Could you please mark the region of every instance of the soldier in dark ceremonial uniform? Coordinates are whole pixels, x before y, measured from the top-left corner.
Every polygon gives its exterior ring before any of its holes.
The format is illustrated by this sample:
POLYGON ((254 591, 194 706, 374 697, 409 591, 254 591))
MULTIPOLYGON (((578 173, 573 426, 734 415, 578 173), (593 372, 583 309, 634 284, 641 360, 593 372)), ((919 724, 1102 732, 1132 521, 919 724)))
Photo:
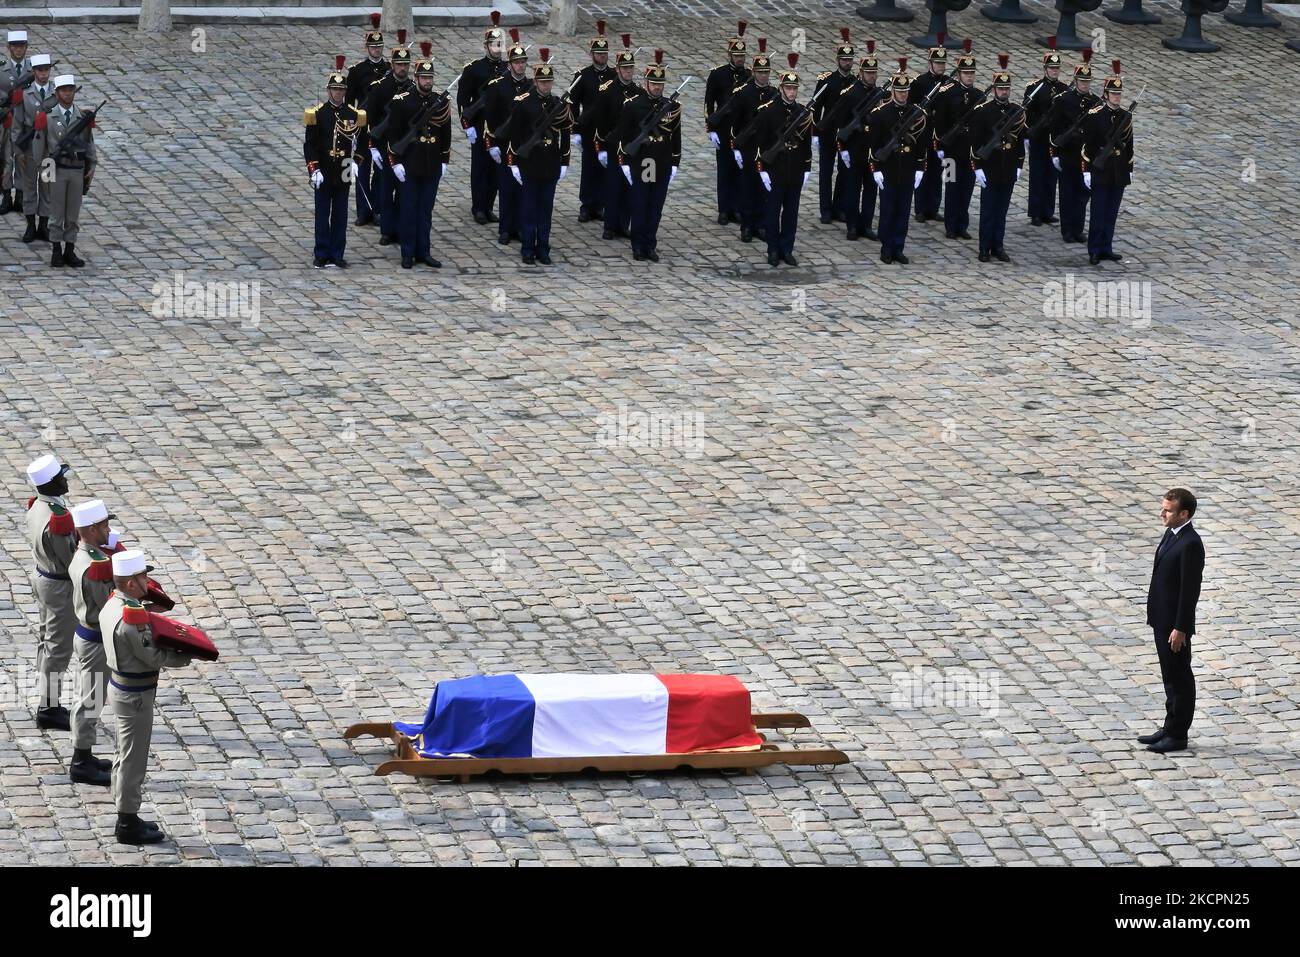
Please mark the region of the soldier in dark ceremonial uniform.
POLYGON ((500 218, 498 224, 498 242, 504 245, 521 236, 520 204, 522 200, 521 188, 504 160, 510 144, 511 130, 510 119, 515 106, 521 97, 531 89, 533 80, 529 74, 527 50, 518 41, 518 31, 512 28, 511 33, 513 41, 507 52, 509 66, 507 72, 489 82, 484 91, 485 103, 483 111, 482 141, 497 172, 497 192, 500 202, 500 218))
POLYGON ((855 82, 853 71, 855 50, 850 41, 849 28, 840 28, 841 42, 836 48, 837 69, 819 74, 813 93, 815 99, 814 124, 811 147, 818 156, 820 221, 826 225, 837 219, 844 221, 841 202, 844 189, 843 175, 836 180, 836 169, 839 164, 838 151, 834 133, 823 137, 819 131, 828 112, 833 108, 841 93, 855 82))
POLYGON ((606 81, 599 87, 593 124, 598 163, 606 170, 606 183, 603 239, 630 238, 630 187, 617 161, 618 134, 622 112, 626 104, 647 94, 634 80, 635 63, 634 52, 630 46, 630 34, 622 34, 623 48, 616 56, 616 76, 606 81))
POLYGON ((426 60, 417 64, 415 87, 396 96, 392 104, 388 161, 401 188, 401 266, 411 269, 416 261, 433 268, 441 267, 441 262, 432 256, 430 245, 431 217, 441 179, 445 175, 450 156, 451 126, 449 96, 433 92, 434 69, 431 62, 426 60))
MULTIPOLYGON (((349 68, 346 77, 346 102, 355 109, 364 111, 372 82, 382 78, 390 69, 384 57, 383 33, 379 30, 380 14, 373 12, 370 16, 370 28, 364 35, 365 58, 349 68)), ((358 173, 355 203, 356 213, 355 225, 376 224, 379 211, 370 204, 377 202, 382 176, 382 169, 375 163, 367 149, 358 160, 358 173)))
POLYGON ((1114 231, 1125 188, 1130 184, 1134 158, 1133 113, 1121 106, 1123 84, 1116 61, 1116 75, 1106 79, 1104 85, 1104 102, 1090 110, 1084 123, 1083 146, 1081 158, 1084 184, 1092 193, 1088 238, 1089 261, 1094 266, 1105 260, 1122 262, 1122 256, 1113 251, 1114 231))
POLYGON ((500 13, 492 10, 492 26, 483 33, 484 56, 467 63, 462 71, 456 96, 461 125, 471 148, 470 178, 471 210, 476 223, 483 225, 497 220, 492 211, 497 192, 498 177, 497 166, 488 156, 482 136, 484 119, 480 97, 491 80, 503 75, 507 68, 502 58, 506 42, 504 32, 500 27, 500 13))
POLYGON ((390 60, 390 70, 370 84, 365 111, 371 132, 369 150, 373 163, 381 169, 377 203, 375 194, 371 194, 371 201, 378 207, 380 236, 379 245, 389 245, 397 241, 399 232, 398 183, 385 158, 391 134, 397 131, 386 121, 390 103, 396 95, 413 88, 409 73, 411 62, 410 50, 400 46, 393 49, 390 60))
POLYGON ((346 102, 346 81, 342 71, 329 74, 327 85, 327 101, 305 110, 304 156, 309 177, 315 192, 315 230, 314 265, 318 268, 329 266, 348 267, 345 257, 349 188, 359 174, 359 157, 368 153, 366 141, 367 114, 346 102))
POLYGON ((969 161, 971 146, 969 127, 973 108, 984 98, 984 93, 974 86, 976 63, 974 56, 967 54, 959 58, 957 68, 958 80, 943 83, 933 100, 934 153, 942 164, 951 156, 953 173, 951 179, 945 172, 944 214, 945 234, 948 239, 969 239, 969 205, 974 187, 974 175, 969 161))
POLYGON ((756 117, 760 107, 778 95, 776 88, 770 82, 771 68, 766 49, 766 38, 759 37, 759 52, 753 59, 751 79, 726 104, 718 121, 720 137, 726 131, 729 154, 740 174, 739 190, 741 241, 749 244, 755 235, 765 240, 766 202, 767 193, 760 180, 756 166, 756 117))
POLYGON ((554 200, 557 184, 567 173, 570 161, 573 122, 569 106, 553 93, 555 69, 548 61, 548 49, 543 47, 540 52, 543 62, 534 69, 533 85, 516 99, 510 121, 510 142, 505 162, 521 192, 522 263, 550 265, 550 237, 554 200))
POLYGON ((617 146, 620 171, 629 184, 631 242, 634 260, 658 262, 657 234, 668 189, 678 172, 681 152, 681 104, 665 100, 666 69, 662 62, 663 50, 655 50, 655 62, 645 70, 645 94, 628 101, 621 112, 617 146), (640 146, 634 149, 633 143, 653 119, 653 124, 640 146))
MULTIPOLYGON (((1050 145, 1050 120, 1039 133, 1029 136, 1024 144, 1028 157, 1028 215, 1033 226, 1058 223, 1055 212, 1058 173, 1051 164, 1050 145)), ((1049 37, 1052 48, 1042 56, 1043 77, 1026 87, 1022 103, 1026 110, 1026 123, 1027 133, 1039 124, 1053 111, 1055 99, 1069 88, 1058 79, 1061 67, 1061 59, 1055 48, 1055 37, 1049 37)))
POLYGON ((579 188, 579 223, 603 219, 605 170, 599 163, 596 156, 594 128, 595 106, 600 86, 614 77, 614 70, 609 64, 609 42, 605 34, 606 20, 597 20, 597 37, 591 39, 589 47, 592 63, 575 74, 576 85, 571 88, 570 100, 575 125, 570 144, 581 151, 582 167, 579 188))
POLYGON ((880 195, 880 218, 881 262, 906 264, 910 261, 903 252, 908 228, 908 215, 914 192, 921 187, 927 164, 927 152, 931 138, 924 112, 909 105, 909 92, 913 84, 907 73, 901 72, 891 78, 891 99, 877 106, 868 117, 869 167, 880 195), (899 135, 897 148, 887 156, 882 155, 883 148, 894 140, 896 131, 899 135))
MULTIPOLYGON (((875 240, 879 237, 872 228, 876 205, 877 191, 874 180, 869 174, 869 128, 867 121, 873 101, 878 102, 888 95, 888 90, 877 86, 878 60, 873 54, 861 59, 859 75, 852 85, 844 89, 827 115, 821 135, 835 140, 841 167, 840 176, 843 182, 842 208, 846 223, 846 238, 851 241, 864 237, 875 240), (866 113, 862 122, 854 124, 845 139, 838 134, 851 122, 859 110, 866 113)), ((874 41, 868 41, 868 49, 874 49, 874 41)))
POLYGON ((794 250, 801 193, 811 173, 812 161, 813 116, 810 110, 798 120, 803 109, 797 101, 800 80, 796 70, 798 53, 789 53, 789 70, 780 73, 779 94, 760 108, 756 117, 758 127, 755 138, 757 146, 756 168, 767 195, 766 229, 769 266, 777 267, 781 261, 793 266, 798 265, 794 250), (776 148, 776 156, 764 162, 763 155, 776 148))
POLYGON ((737 35, 727 41, 727 62, 712 70, 705 81, 705 107, 706 129, 715 150, 716 182, 718 209, 717 222, 721 225, 740 221, 742 170, 735 165, 723 133, 718 127, 726 123, 726 107, 733 96, 740 92, 751 77, 750 70, 745 67, 746 51, 745 31, 748 24, 742 19, 738 24, 737 35), (711 117, 718 117, 713 124, 708 123, 711 117))
MULTIPOLYGON (((1069 243, 1085 243, 1084 231, 1089 195, 1083 184, 1081 158, 1083 116, 1100 101, 1090 91, 1092 72, 1087 62, 1074 70, 1074 82, 1072 88, 1061 95, 1051 128, 1050 147, 1053 165, 1059 174, 1060 204, 1060 228, 1063 241, 1069 243)), ((1085 58, 1090 57, 1090 51, 1084 50, 1085 58)))
MULTIPOLYGON (((927 154, 924 158, 925 173, 920 187, 915 190, 915 215, 918 222, 940 219, 939 212, 943 194, 943 165, 931 143, 926 145, 927 154)), ((947 64, 947 52, 942 44, 928 51, 928 71, 909 83, 908 105, 924 103, 934 88, 948 81, 946 74, 947 64)))
POLYGON ((992 256, 1003 262, 1011 261, 1004 248, 1005 225, 1014 187, 1020 176, 1024 160, 1025 111, 1010 102, 1010 75, 1004 71, 993 75, 993 98, 977 107, 971 122, 972 164, 977 185, 980 189, 979 260, 987 263, 992 256), (996 137, 997 141, 991 153, 985 158, 979 157, 979 151, 996 137))

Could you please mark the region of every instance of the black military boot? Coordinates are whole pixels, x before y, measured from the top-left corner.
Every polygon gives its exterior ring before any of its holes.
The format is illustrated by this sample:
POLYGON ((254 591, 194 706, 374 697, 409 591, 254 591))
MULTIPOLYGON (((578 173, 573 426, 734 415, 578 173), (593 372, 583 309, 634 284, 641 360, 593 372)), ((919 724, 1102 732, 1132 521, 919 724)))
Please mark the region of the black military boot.
POLYGON ((26 217, 27 224, 26 229, 20 240, 25 243, 32 243, 36 238, 37 234, 36 215, 30 215, 26 217))
POLYGON ((7 189, 0 193, 0 215, 7 214, 13 207, 12 197, 7 189))
POLYGON ((40 216, 37 221, 36 239, 40 241, 46 242, 50 241, 48 223, 48 217, 40 216))
POLYGON ((50 264, 53 267, 60 267, 64 266, 63 244, 59 242, 52 242, 52 254, 50 264))
POLYGON ((70 727, 69 715, 66 708, 55 706, 39 707, 36 713, 36 723, 38 728, 45 729, 68 731, 70 727))
POLYGON ((100 762, 93 757, 90 748, 84 749, 74 749, 73 759, 69 767, 71 782, 107 787, 111 784, 111 774, 102 768, 100 762))
POLYGON ((79 268, 85 266, 85 261, 75 255, 74 244, 70 243, 66 243, 64 247, 63 258, 66 265, 72 267, 79 268))
POLYGON ((12 211, 21 213, 23 206, 23 194, 22 190, 15 190, 14 192, 12 204, 12 211))
POLYGON ((142 821, 136 814, 125 814, 119 813, 115 831, 115 836, 118 843, 134 845, 140 845, 160 843, 167 837, 155 823, 142 821))

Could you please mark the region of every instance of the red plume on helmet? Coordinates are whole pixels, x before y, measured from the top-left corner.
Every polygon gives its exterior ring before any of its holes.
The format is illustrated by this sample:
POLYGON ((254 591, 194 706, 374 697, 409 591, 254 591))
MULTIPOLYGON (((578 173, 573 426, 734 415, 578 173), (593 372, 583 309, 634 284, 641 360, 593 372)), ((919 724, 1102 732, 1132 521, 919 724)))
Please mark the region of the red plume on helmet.
POLYGON ((1000 69, 1004 71, 1007 69, 1009 61, 1009 53, 1000 53, 997 57, 1000 69))
POLYGON ((490 17, 493 27, 500 27, 501 15, 499 10, 491 10, 490 17))
POLYGON ((1113 73, 1117 76, 1121 74, 1121 61, 1118 59, 1114 59, 1112 62, 1112 67, 1113 73))
POLYGON ((397 30, 398 42, 399 46, 406 46, 406 35, 407 33, 406 29, 402 28, 397 30))
POLYGON ((513 43, 518 44, 520 41, 520 37, 519 30, 516 26, 515 28, 510 28, 509 33, 511 37, 513 43))
POLYGON ((936 47, 944 47, 947 36, 945 32, 940 31, 936 33, 936 47))
POLYGON ((1051 51, 1057 51, 1057 39, 1056 35, 1049 35, 1047 38, 1047 45, 1051 51))
POLYGON ((767 37, 761 37, 758 39, 759 49, 759 54, 766 54, 767 41, 767 37))
POLYGON ((596 23, 597 36, 604 36, 607 23, 605 19, 598 19, 596 23))
POLYGON ((898 57, 899 71, 901 73, 905 73, 907 69, 908 59, 905 55, 898 57))
POLYGON ((539 47, 539 53, 542 64, 545 64, 549 62, 549 58, 550 51, 548 47, 539 47))
POLYGON ((737 37, 744 37, 748 24, 746 20, 738 20, 737 37))
POLYGON ((335 56, 335 71, 343 71, 346 61, 346 57, 342 53, 335 56))
POLYGON ((1093 55, 1093 51, 1091 47, 1086 47, 1082 52, 1082 56, 1085 62, 1085 63, 1089 63, 1093 55))
POLYGON ((621 41, 625 49, 631 49, 631 33, 622 33, 621 36, 621 41))
POLYGON ((850 29, 846 27, 841 27, 839 31, 843 41, 846 45, 850 40, 850 29))
POLYGON ((869 55, 874 55, 876 47, 876 41, 873 39, 868 39, 866 42, 867 50, 869 55))
POLYGON ((368 15, 372 30, 379 30, 381 19, 381 14, 377 12, 373 12, 368 15))
POLYGON ((654 62, 662 66, 664 53, 662 49, 657 48, 654 52, 654 62))
POLYGON ((968 37, 963 40, 963 49, 966 54, 970 54, 972 49, 973 43, 972 39, 968 37))
POLYGON ((800 55, 796 52, 791 52, 787 54, 788 63, 791 70, 795 69, 800 55))

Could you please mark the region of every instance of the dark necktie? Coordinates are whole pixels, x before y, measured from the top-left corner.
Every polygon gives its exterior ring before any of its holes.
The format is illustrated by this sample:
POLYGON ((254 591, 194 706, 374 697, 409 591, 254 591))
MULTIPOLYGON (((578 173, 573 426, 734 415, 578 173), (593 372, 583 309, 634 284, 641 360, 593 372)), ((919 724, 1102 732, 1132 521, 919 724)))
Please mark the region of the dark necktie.
POLYGON ((1157 561, 1161 557, 1173 542, 1175 538, 1174 532, 1170 529, 1166 529, 1157 550, 1156 557, 1157 561))

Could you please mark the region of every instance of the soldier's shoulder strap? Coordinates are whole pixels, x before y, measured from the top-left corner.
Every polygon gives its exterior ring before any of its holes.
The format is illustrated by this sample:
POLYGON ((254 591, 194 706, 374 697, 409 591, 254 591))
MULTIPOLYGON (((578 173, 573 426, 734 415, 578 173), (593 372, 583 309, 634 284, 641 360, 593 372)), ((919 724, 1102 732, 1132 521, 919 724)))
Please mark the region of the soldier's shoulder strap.
POLYGON ((307 108, 304 112, 304 126, 312 126, 316 125, 317 115, 316 117, 317 112, 320 107, 320 104, 307 108))
POLYGON ((1105 104, 1103 103, 1089 109, 1088 112, 1089 114, 1093 114, 1098 112, 1104 108, 1105 104))
POLYGON ((499 82, 504 79, 504 75, 494 77, 488 81, 487 86, 491 86, 499 82))
POLYGON ((531 93, 531 90, 526 90, 526 91, 514 97, 514 101, 517 102, 528 99, 531 93))
POLYGON ((831 71, 823 71, 818 74, 817 79, 818 82, 822 82, 831 76, 831 71))
POLYGON ((405 90, 397 94, 392 98, 394 102, 405 98, 410 94, 411 90, 405 90))
POLYGON ((732 91, 732 95, 735 95, 745 89, 748 84, 748 79, 733 88, 732 91))
POLYGON ((939 93, 944 93, 955 86, 955 82, 951 81, 947 81, 940 86, 939 93))
POLYGON ((774 99, 770 99, 758 107, 759 111, 765 109, 772 105, 775 101, 774 99))
POLYGON ((602 92, 609 88, 614 81, 614 78, 612 78, 599 85, 598 90, 602 92))

